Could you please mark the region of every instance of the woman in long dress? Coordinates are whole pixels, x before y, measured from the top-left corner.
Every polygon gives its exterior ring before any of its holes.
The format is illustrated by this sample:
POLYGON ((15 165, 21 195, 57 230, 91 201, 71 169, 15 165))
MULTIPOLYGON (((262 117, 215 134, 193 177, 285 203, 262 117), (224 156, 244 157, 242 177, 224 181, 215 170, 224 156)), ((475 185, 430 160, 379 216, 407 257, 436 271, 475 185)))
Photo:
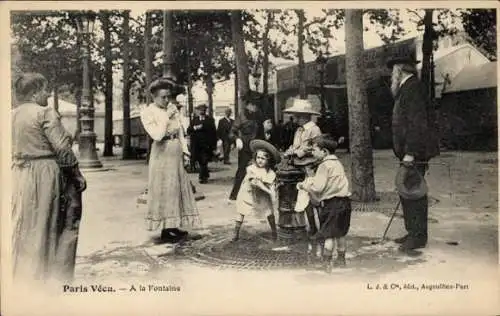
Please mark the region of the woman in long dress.
POLYGON ((78 162, 72 150, 72 138, 61 124, 59 115, 54 109, 47 107, 48 92, 47 81, 40 73, 25 73, 15 81, 16 98, 21 103, 12 110, 12 220, 13 228, 12 242, 14 279, 29 282, 36 280, 44 281, 54 278, 67 281, 73 278, 79 223, 81 216, 81 192, 85 190, 86 183, 78 168, 78 162))
POLYGON ((162 227, 162 240, 169 242, 176 242, 187 235, 187 232, 180 229, 194 228, 199 221, 199 216, 189 178, 184 166, 184 155, 190 155, 181 122, 181 114, 176 105, 175 97, 183 92, 183 87, 176 83, 175 78, 169 77, 164 77, 153 82, 150 87, 150 92, 153 96, 154 103, 145 108, 141 113, 141 120, 146 131, 153 140, 149 161, 148 200, 148 208, 146 218, 149 224, 149 230, 155 230, 162 227))

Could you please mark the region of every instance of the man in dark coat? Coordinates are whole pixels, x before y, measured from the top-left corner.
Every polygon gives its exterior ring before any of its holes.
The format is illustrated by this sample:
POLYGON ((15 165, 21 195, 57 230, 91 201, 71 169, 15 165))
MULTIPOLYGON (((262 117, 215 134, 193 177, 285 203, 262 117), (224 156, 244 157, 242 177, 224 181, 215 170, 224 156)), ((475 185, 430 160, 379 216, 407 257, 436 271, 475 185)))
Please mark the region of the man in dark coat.
POLYGON ((287 149, 288 148, 292 145, 295 133, 299 126, 298 124, 294 122, 294 117, 290 115, 289 120, 289 121, 284 124, 283 127, 282 132, 283 144, 283 148, 287 149))
POLYGON ((204 103, 196 107, 196 113, 187 131, 190 137, 192 143, 191 147, 192 151, 191 155, 194 160, 198 162, 199 166, 199 182, 203 184, 207 183, 209 176, 208 163, 211 159, 216 146, 217 138, 214 118, 207 115, 206 112, 207 107, 204 103))
POLYGON ((230 164, 230 157, 229 159, 231 147, 230 132, 234 122, 234 120, 230 118, 233 111, 229 108, 225 110, 225 116, 219 120, 217 128, 217 136, 220 141, 222 141, 223 153, 223 158, 224 164, 230 164))
POLYGON ((276 147, 277 149, 281 149, 282 147, 282 141, 280 132, 277 126, 274 126, 273 121, 271 118, 266 118, 263 123, 264 139, 265 140, 269 143, 276 147))
POLYGON ((257 106, 258 100, 249 93, 249 94, 243 97, 243 101, 244 107, 235 120, 231 130, 230 139, 234 141, 238 150, 238 168, 236 173, 232 190, 230 194, 229 200, 234 201, 236 198, 243 180, 246 174, 246 168, 252 160, 252 153, 249 144, 252 139, 263 139, 263 122, 262 115, 257 106))
MULTIPOLYGON (((439 144, 437 140, 435 113, 424 86, 418 79, 416 67, 417 61, 411 58, 398 58, 388 62, 388 67, 392 69, 392 75, 391 90, 395 100, 392 119, 393 149, 396 156, 404 167, 415 168, 424 176, 428 167, 428 161, 439 154, 439 144)), ((428 195, 416 198, 404 198, 400 195, 401 204, 403 209, 405 227, 408 233, 406 236, 396 239, 396 243, 401 243, 400 250, 405 251, 425 247, 428 239, 427 225, 428 217, 428 195)))

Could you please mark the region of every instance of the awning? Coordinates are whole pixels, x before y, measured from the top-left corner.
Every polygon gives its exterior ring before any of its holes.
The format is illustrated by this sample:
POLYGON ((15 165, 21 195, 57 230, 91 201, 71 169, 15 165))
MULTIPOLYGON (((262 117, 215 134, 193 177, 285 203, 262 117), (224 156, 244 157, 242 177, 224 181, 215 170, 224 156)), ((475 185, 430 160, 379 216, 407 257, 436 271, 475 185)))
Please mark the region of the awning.
POLYGON ((442 94, 446 94, 455 92, 475 90, 479 89, 492 88, 497 87, 497 62, 490 62, 485 64, 477 66, 476 65, 464 67, 453 79, 450 85, 446 89, 442 94))

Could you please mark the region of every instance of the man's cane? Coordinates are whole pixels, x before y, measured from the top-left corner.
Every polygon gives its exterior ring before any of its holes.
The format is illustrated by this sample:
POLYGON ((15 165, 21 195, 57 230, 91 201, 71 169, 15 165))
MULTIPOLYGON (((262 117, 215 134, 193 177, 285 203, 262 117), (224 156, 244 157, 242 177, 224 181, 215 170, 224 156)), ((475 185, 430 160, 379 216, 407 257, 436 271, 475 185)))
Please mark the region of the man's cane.
POLYGON ((387 233, 394 218, 397 211, 398 210, 401 203, 400 199, 399 201, 398 199, 398 203, 397 203, 393 213, 389 221, 382 237, 381 240, 377 241, 373 241, 372 244, 377 244, 381 243, 385 240, 386 236, 387 233))

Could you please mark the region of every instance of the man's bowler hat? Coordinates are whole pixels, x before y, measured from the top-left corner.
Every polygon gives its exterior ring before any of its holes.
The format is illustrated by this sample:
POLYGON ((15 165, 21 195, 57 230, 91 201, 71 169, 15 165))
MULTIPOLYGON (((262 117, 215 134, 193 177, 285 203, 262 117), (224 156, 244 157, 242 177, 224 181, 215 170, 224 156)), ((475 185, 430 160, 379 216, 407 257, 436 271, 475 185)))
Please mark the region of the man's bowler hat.
POLYGON ((393 66, 397 64, 404 64, 414 66, 421 62, 417 60, 411 56, 406 56, 404 57, 398 57, 392 58, 387 61, 387 67, 391 69, 392 69, 393 66))

